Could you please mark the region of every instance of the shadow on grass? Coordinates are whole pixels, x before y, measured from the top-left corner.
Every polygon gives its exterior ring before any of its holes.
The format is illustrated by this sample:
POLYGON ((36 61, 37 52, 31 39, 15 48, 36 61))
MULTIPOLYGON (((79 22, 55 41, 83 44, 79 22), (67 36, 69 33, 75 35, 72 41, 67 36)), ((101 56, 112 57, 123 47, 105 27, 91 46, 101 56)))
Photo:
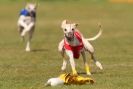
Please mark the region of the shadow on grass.
MULTIPOLYGON (((92 72, 90 73, 92 74, 103 74, 103 71, 94 71, 92 72)), ((79 75, 86 75, 86 72, 78 72, 79 75)))
POLYGON ((31 52, 39 52, 50 51, 47 49, 35 49, 31 50, 31 52))

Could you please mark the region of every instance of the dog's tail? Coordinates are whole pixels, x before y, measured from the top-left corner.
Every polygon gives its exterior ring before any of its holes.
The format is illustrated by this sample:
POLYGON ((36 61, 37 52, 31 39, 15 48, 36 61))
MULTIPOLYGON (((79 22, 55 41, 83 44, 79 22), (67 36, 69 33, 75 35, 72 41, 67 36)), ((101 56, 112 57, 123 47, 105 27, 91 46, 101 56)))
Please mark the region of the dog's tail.
POLYGON ((102 33, 103 30, 101 25, 102 24, 98 23, 98 26, 100 29, 97 35, 91 38, 88 38, 87 41, 93 41, 100 37, 102 33))

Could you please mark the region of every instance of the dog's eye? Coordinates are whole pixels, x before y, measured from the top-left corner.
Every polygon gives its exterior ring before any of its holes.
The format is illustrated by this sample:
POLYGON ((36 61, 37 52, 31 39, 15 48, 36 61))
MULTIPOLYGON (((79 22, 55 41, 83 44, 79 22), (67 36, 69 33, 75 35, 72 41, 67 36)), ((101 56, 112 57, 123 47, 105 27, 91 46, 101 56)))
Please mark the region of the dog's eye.
POLYGON ((67 29, 64 29, 64 31, 67 31, 67 29))
POLYGON ((71 30, 74 31, 74 29, 71 30))

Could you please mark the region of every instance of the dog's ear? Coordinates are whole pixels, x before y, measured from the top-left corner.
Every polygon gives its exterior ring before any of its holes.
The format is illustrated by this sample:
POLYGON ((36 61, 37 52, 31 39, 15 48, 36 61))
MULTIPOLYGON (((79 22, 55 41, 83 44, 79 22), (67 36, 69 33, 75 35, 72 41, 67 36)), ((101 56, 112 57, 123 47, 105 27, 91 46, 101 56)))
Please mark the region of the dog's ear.
POLYGON ((63 27, 69 22, 67 20, 63 20, 61 26, 61 28, 65 28, 63 27))
POLYGON ((34 4, 37 9, 38 6, 38 2, 37 2, 34 4))
POLYGON ((25 8, 28 8, 29 7, 29 3, 25 3, 25 8))
POLYGON ((73 23, 76 28, 79 24, 77 23, 73 23))

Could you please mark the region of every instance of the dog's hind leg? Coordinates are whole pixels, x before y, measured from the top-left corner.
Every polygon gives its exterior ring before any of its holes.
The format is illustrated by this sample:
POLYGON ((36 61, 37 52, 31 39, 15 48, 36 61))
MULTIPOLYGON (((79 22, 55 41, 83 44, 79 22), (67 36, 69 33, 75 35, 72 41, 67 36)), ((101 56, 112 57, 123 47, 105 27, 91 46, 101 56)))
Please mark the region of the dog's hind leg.
POLYGON ((63 59, 63 63, 61 69, 63 71, 67 70, 66 69, 67 61, 64 57, 63 59))
POLYGON ((94 54, 91 54, 91 57, 95 63, 98 68, 102 70, 103 68, 101 63, 95 59, 95 58, 94 54))
POLYGON ((83 42, 86 50, 91 54, 91 58, 95 63, 98 68, 102 70, 103 68, 100 62, 96 60, 95 56, 94 55, 94 49, 92 45, 85 39, 83 39, 83 42))
POLYGON ((91 75, 89 66, 86 59, 85 51, 82 51, 81 53, 85 67, 85 68, 87 75, 91 75))
POLYGON ((30 31, 28 33, 28 40, 26 45, 26 49, 24 49, 28 52, 31 51, 30 44, 31 44, 31 40, 33 35, 34 29, 34 27, 32 27, 30 31))

